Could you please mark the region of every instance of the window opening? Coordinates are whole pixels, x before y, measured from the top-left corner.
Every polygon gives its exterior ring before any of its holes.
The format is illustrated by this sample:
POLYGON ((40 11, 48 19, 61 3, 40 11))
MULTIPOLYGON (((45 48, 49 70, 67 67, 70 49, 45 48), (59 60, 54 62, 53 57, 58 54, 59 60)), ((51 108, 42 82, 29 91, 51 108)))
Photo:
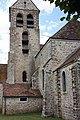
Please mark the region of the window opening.
POLYGON ((66 90, 66 78, 64 70, 62 74, 62 79, 63 91, 64 93, 66 90))
POLYGON ((16 18, 16 27, 23 27, 23 18, 22 14, 18 13, 17 17, 16 18))
POLYGON ((43 91, 44 89, 44 68, 42 71, 42 75, 43 85, 43 91))
POLYGON ((28 38, 28 34, 25 30, 25 32, 23 32, 22 37, 22 50, 23 54, 28 54, 29 50, 29 42, 28 38))
POLYGON ((26 41, 22 40, 22 45, 28 45, 29 40, 28 42, 28 40, 26 41))
POLYGON ((34 26, 34 20, 32 15, 30 13, 27 17, 27 28, 33 28, 34 26))
POLYGON ((22 75, 23 79, 23 82, 26 82, 27 76, 26 71, 23 71, 22 75))
POLYGON ((28 33, 26 31, 22 33, 22 40, 28 40, 28 33))
POLYGON ((22 52, 23 50, 23 54, 28 54, 29 52, 29 50, 24 50, 23 48, 22 52))
POLYGON ((21 96, 20 101, 28 101, 28 98, 26 97, 22 97, 21 96))

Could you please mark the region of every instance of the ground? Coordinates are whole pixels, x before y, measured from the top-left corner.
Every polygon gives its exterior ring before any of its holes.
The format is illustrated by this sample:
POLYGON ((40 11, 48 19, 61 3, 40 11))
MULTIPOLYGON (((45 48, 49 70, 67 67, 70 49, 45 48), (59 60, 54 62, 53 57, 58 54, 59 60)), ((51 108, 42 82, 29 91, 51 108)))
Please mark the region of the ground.
POLYGON ((41 117, 41 114, 39 113, 28 113, 30 114, 26 114, 12 115, 4 115, 0 114, 0 120, 64 120, 60 118, 46 117, 48 118, 41 117))

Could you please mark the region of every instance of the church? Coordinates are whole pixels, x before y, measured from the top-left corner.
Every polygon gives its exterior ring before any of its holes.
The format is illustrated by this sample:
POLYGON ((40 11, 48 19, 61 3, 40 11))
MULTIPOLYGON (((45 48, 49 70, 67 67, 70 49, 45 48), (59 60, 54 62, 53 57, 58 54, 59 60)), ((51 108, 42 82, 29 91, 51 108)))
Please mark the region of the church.
POLYGON ((6 64, 0 64, 0 112, 2 112, 2 114, 12 114, 34 112, 41 112, 41 115, 45 117, 51 116, 55 116, 64 118, 66 120, 80 120, 80 22, 73 19, 71 20, 57 32, 52 36, 48 39, 44 45, 40 45, 40 38, 39 19, 39 15, 40 11, 34 3, 30 0, 18 0, 9 8, 10 36, 10 50, 8 54, 8 63, 6 64))

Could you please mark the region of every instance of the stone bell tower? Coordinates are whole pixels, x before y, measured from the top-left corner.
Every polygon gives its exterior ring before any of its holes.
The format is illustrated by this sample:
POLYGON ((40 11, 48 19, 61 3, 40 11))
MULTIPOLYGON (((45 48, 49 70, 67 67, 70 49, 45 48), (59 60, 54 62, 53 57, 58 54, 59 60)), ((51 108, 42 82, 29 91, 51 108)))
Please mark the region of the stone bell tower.
POLYGON ((35 67, 34 61, 34 57, 39 50, 40 48, 40 44, 39 27, 39 10, 31 0, 18 0, 9 8, 9 12, 10 30, 10 50, 8 56, 8 68, 7 79, 7 83, 11 84, 18 83, 27 83, 31 82, 31 76, 34 71, 35 67))

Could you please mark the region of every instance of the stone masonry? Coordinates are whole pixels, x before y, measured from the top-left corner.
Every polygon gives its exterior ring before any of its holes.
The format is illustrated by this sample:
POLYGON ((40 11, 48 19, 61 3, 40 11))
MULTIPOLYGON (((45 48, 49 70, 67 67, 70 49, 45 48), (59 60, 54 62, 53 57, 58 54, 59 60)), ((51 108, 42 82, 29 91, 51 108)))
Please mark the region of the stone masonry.
POLYGON ((77 31, 80 31, 80 22, 73 19, 71 20, 56 33, 48 39, 44 45, 40 45, 40 40, 39 19, 39 10, 34 3, 30 0, 18 0, 9 8, 10 34, 10 50, 8 54, 8 64, 6 65, 0 65, 0 111, 4 114, 15 114, 19 113, 36 112, 42 112, 42 116, 55 116, 64 118, 66 120, 80 120, 80 33, 77 31))

